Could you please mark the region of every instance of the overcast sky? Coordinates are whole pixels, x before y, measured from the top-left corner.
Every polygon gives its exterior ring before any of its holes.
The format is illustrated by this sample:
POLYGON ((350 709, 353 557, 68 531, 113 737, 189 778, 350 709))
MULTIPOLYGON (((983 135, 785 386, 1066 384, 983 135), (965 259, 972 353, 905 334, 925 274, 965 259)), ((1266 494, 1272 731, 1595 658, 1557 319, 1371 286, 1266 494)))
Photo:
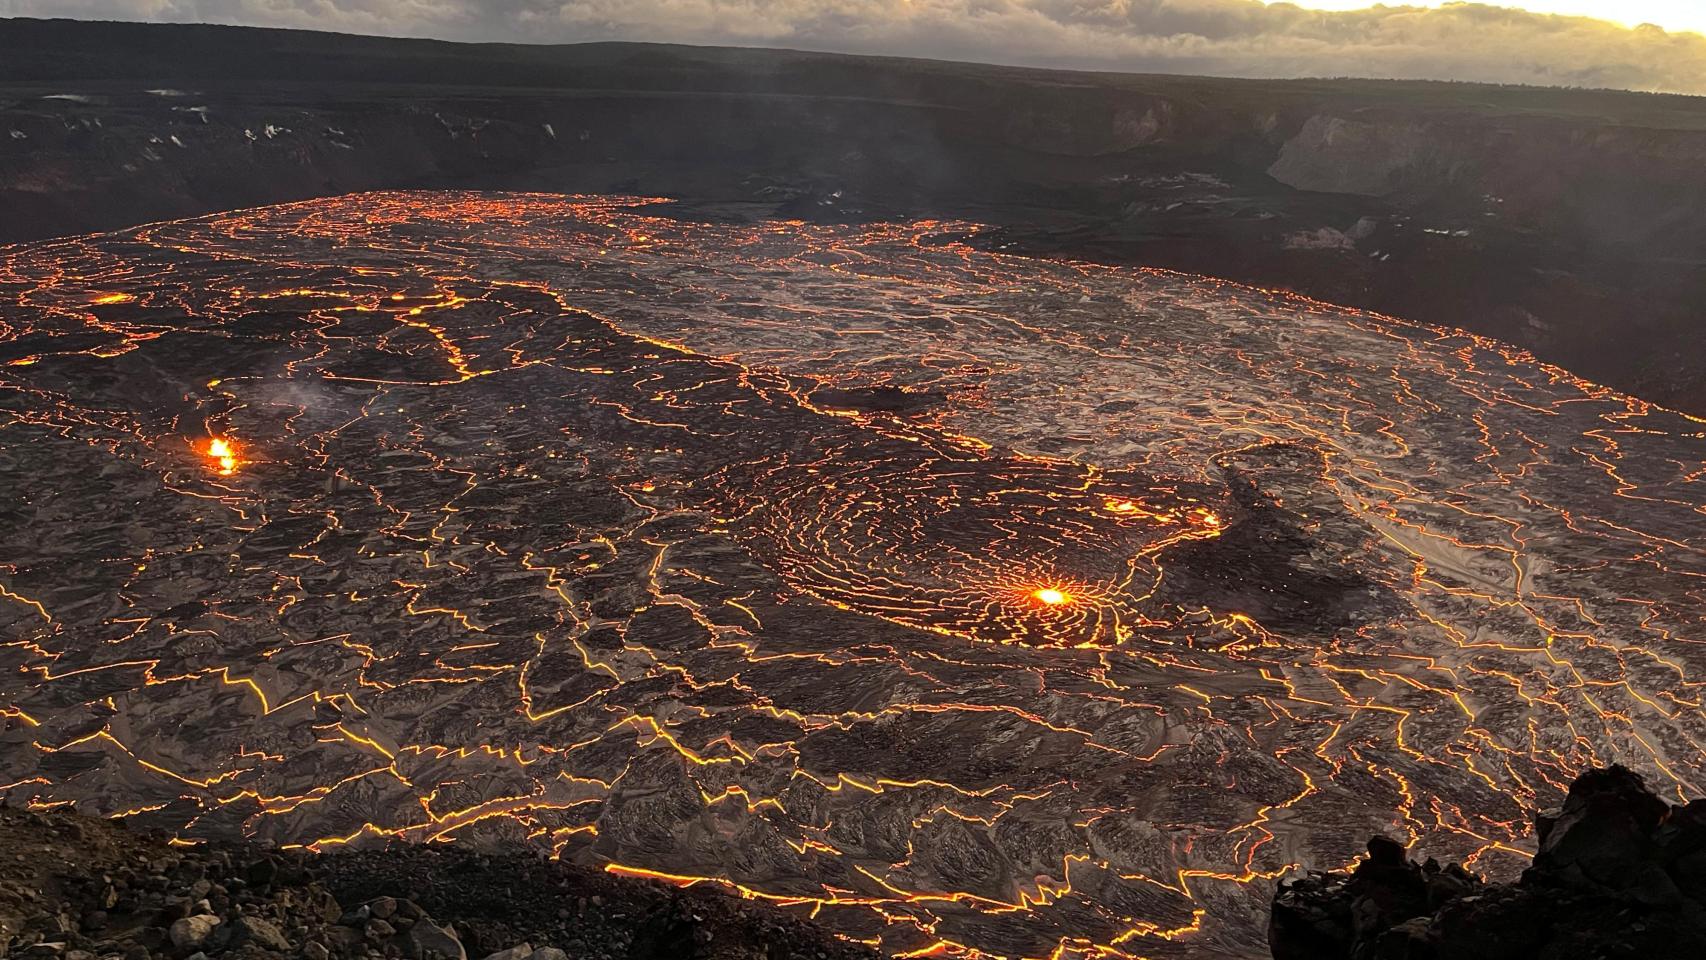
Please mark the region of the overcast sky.
POLYGON ((1251 76, 1342 76, 1409 77, 1616 87, 1706 94, 1706 36, 1683 30, 1706 25, 1706 0, 1526 0, 1527 10, 1466 2, 1344 10, 1357 0, 1314 0, 1331 11, 1257 0, 0 0, 0 15, 236 23, 465 40, 544 42, 620 39, 769 46, 937 57, 1030 65, 1251 76), (1639 27, 1542 11, 1595 12, 1627 23, 1653 19, 1673 29, 1639 27))

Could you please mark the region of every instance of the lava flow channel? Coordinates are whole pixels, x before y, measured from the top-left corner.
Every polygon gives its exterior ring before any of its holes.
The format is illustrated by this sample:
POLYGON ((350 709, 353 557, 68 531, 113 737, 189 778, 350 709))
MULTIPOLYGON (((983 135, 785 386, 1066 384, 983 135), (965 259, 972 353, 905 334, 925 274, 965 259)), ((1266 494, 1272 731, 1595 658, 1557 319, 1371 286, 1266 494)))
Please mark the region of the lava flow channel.
POLYGON ((980 253, 971 224, 691 223, 654 200, 399 192, 334 198, 0 250, 0 529, 0 790, 9 801, 128 816, 188 841, 231 834, 316 847, 507 838, 625 874, 712 885, 802 911, 893 954, 1007 957, 1263 957, 1265 904, 1275 879, 1300 866, 1339 867, 1377 830, 1498 875, 1523 866, 1528 815, 1588 763, 1625 762, 1679 798, 1701 792, 1706 424, 1574 378, 1499 343, 1205 279, 980 253))

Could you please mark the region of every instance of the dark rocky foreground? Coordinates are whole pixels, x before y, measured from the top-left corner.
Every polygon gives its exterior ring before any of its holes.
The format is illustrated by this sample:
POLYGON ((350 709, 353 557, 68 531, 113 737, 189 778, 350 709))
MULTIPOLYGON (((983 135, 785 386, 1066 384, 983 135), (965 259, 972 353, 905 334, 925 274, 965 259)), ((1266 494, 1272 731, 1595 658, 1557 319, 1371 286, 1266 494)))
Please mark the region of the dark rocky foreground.
POLYGON ((541 859, 530 853, 403 845, 381 850, 314 856, 221 842, 185 848, 129 831, 112 821, 61 812, 38 813, 0 807, 0 956, 37 960, 90 960, 330 958, 405 958, 409 960, 776 960, 851 960, 876 956, 863 947, 836 940, 819 927, 768 908, 711 892, 678 889, 541 859))
POLYGON ((1369 842, 1369 857, 1350 873, 1316 873, 1282 886, 1274 901, 1269 938, 1275 960, 1610 960, 1614 958, 1677 958, 1706 956, 1706 799, 1672 807, 1647 789, 1640 776, 1620 766, 1586 772, 1575 781, 1560 812, 1534 818, 1540 849, 1532 865, 1515 884, 1488 885, 1455 864, 1442 867, 1431 858, 1421 865, 1408 860, 1399 843, 1379 836, 1369 842))
MULTIPOLYGON (((877 954, 830 936, 813 924, 719 894, 670 888, 540 859, 528 853, 402 844, 383 849, 317 856, 222 842, 187 848, 128 831, 118 822, 73 814, 0 809, 0 957, 51 960, 404 958, 408 960, 485 960, 867 958, 877 954)), ((1706 800, 1673 807, 1652 794, 1637 775, 1617 765, 1578 777, 1561 811, 1535 817, 1540 853, 1518 883, 1491 886, 1458 865, 1408 861, 1402 845, 1382 837, 1369 841, 1369 857, 1350 873, 1315 873, 1280 887, 1269 933, 1275 960, 1598 960, 1706 957, 1706 800)))

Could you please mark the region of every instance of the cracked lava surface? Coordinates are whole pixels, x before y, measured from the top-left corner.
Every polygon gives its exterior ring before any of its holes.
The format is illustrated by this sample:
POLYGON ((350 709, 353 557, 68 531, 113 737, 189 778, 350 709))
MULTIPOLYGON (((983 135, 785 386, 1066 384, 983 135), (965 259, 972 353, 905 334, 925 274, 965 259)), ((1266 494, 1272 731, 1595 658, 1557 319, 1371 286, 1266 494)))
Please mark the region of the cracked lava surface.
POLYGON ((1341 866, 1375 830, 1498 875, 1523 867, 1527 818, 1585 764, 1624 761, 1679 798, 1701 792, 1706 424, 1574 378, 1497 343, 1202 278, 998 256, 965 245, 975 226, 686 222, 646 200, 401 192, 321 200, 0 250, 0 791, 11 803, 66 804, 196 838, 240 834, 323 849, 385 841, 519 840, 617 872, 714 885, 790 907, 893 954, 1007 957, 1262 957, 1271 883, 1297 865, 1341 866))

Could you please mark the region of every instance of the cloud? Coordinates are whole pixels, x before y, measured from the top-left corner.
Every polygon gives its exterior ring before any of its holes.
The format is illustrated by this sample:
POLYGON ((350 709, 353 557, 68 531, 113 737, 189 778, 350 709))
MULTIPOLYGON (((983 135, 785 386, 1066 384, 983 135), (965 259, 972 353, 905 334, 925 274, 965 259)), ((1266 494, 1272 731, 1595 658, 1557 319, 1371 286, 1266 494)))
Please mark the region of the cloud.
POLYGON ((615 39, 768 46, 988 61, 1021 65, 1266 77, 1345 76, 1449 79, 1706 93, 1706 37, 1646 27, 1631 29, 1587 18, 1543 15, 1471 2, 1432 8, 1394 6, 1347 12, 1324 12, 1251 0, 0 0, 0 14, 170 21, 202 21, 481 41, 566 42, 615 39))

